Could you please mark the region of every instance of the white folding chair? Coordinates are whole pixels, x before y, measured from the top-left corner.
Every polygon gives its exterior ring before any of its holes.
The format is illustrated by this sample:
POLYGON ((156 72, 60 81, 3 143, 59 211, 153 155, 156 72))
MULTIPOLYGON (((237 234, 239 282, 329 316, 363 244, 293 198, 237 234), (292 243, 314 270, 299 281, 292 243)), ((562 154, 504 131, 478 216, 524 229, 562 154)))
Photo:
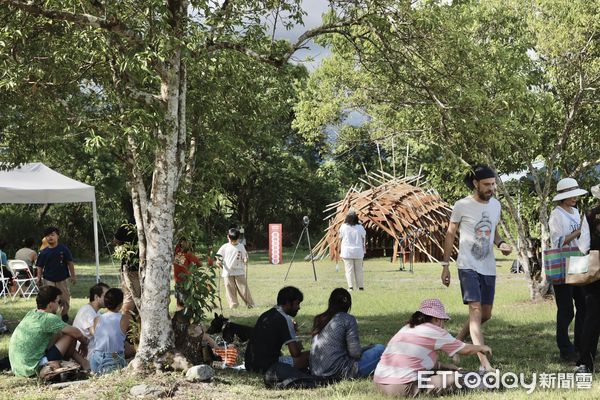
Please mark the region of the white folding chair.
POLYGON ((13 301, 20 293, 25 298, 29 298, 38 293, 38 289, 35 278, 33 276, 26 262, 21 260, 9 260, 8 263, 13 275, 13 280, 17 283, 17 288, 12 297, 13 301))
POLYGON ((5 277, 3 267, 5 267, 4 265, 0 264, 0 297, 4 297, 5 301, 8 296, 10 296, 10 292, 9 283, 11 278, 9 277, 5 277))

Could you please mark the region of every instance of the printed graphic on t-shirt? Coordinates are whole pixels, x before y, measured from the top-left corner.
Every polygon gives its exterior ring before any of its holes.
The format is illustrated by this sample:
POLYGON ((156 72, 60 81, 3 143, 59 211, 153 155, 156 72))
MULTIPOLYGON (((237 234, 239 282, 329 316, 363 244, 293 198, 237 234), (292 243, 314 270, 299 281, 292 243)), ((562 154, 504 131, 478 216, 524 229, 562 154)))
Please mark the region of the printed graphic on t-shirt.
POLYGON ((488 255, 492 252, 490 239, 492 232, 492 223, 487 212, 483 211, 482 216, 475 226, 474 231, 474 242, 471 249, 471 253, 475 259, 482 260, 488 257, 488 255))

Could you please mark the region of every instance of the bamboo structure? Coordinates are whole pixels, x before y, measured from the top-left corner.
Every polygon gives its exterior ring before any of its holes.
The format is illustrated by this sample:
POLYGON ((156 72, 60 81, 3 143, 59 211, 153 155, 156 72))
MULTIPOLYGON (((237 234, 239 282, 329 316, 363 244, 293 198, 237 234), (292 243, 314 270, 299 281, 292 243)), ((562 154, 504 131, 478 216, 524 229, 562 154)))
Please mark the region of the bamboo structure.
POLYGON ((420 181, 418 176, 398 178, 384 172, 369 172, 366 180, 360 179, 369 189, 363 190, 357 185, 353 185, 342 200, 328 205, 325 219, 330 221, 323 237, 313 250, 316 257, 323 258, 329 253, 332 260, 339 260, 340 243, 339 230, 351 208, 356 212, 359 219, 367 231, 367 256, 382 256, 389 252, 394 263, 399 255, 405 257, 411 252, 416 262, 439 261, 443 252, 443 242, 452 209, 437 193, 425 190, 414 183, 420 181))

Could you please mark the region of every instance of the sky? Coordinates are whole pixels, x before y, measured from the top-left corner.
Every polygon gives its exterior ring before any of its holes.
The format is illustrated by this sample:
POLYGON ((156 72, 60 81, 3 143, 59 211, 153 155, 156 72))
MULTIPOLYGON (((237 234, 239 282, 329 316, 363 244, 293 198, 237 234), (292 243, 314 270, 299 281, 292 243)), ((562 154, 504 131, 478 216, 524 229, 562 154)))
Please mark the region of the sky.
MULTIPOLYGON (((321 15, 326 12, 329 6, 329 2, 325 0, 303 0, 303 7, 307 14, 304 18, 304 26, 298 25, 291 30, 287 30, 280 25, 275 33, 275 37, 281 39, 286 39, 293 43, 297 40, 299 36, 307 30, 317 27, 321 24, 321 15)), ((311 41, 308 45, 309 49, 301 49, 294 54, 292 61, 303 63, 310 71, 314 71, 320 64, 322 60, 330 54, 328 50, 311 41), (308 60, 311 58, 315 59, 312 61, 308 60)))

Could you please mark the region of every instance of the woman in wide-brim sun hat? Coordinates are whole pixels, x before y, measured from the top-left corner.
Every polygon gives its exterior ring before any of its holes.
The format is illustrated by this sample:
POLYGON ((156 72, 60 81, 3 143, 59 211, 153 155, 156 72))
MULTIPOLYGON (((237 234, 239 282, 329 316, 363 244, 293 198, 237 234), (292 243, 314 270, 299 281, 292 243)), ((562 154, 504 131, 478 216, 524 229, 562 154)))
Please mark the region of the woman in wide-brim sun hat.
POLYGON ((473 355, 479 352, 491 354, 491 348, 484 345, 476 345, 468 344, 456 339, 444 329, 444 322, 450 319, 443 304, 437 299, 427 299, 422 302, 418 310, 412 315, 407 323, 388 343, 374 374, 374 381, 380 391, 386 395, 406 397, 414 397, 421 393, 426 393, 430 395, 440 395, 454 391, 457 387, 454 374, 444 375, 433 373, 442 370, 459 370, 454 364, 443 364, 437 361, 437 351, 441 350, 451 356, 456 354, 465 355, 473 355), (419 385, 419 371, 430 371, 431 375, 425 377, 430 380, 419 385))
MULTIPOLYGON (((574 362, 578 358, 576 350, 581 344, 585 312, 585 300, 583 288, 564 284, 553 284, 555 301, 557 306, 556 335, 556 341, 560 357, 563 361, 574 362), (574 343, 569 339, 569 326, 575 316, 574 343), (573 302, 575 306, 575 313, 573 307, 573 302)), ((579 247, 578 240, 583 231, 589 232, 587 223, 584 219, 582 224, 581 216, 576 206, 579 197, 589 192, 579 187, 578 182, 572 178, 564 178, 557 183, 556 194, 552 200, 558 203, 551 213, 548 221, 551 243, 551 248, 556 249, 567 247, 579 247)))

